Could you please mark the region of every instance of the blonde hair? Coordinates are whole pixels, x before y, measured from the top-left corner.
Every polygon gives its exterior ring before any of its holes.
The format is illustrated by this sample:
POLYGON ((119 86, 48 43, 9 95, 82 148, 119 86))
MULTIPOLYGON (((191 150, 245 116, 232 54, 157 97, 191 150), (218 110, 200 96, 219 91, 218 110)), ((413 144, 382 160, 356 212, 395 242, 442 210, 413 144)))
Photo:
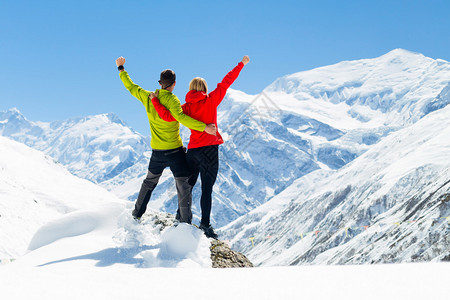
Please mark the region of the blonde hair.
POLYGON ((200 77, 195 77, 197 78, 192 79, 189 85, 189 91, 194 90, 198 91, 202 91, 206 93, 208 92, 208 87, 205 79, 200 77))

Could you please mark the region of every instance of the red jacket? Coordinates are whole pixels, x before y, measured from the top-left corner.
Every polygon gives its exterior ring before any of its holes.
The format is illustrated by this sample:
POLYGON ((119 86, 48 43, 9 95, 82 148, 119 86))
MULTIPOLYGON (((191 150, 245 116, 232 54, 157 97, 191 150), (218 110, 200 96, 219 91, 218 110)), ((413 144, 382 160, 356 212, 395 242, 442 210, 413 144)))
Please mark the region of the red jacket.
MULTIPOLYGON (((214 123, 218 129, 217 120, 217 108, 225 96, 227 90, 236 79, 244 65, 241 61, 237 66, 224 77, 221 83, 218 84, 215 90, 208 94, 198 91, 192 90, 187 93, 186 98, 186 103, 182 105, 183 112, 193 118, 206 124, 214 123)), ((188 146, 189 149, 212 145, 218 145, 223 143, 223 140, 218 130, 216 136, 215 136, 202 132, 191 129, 191 134, 188 146)), ((161 104, 157 98, 153 98, 152 102, 159 116, 164 120, 169 122, 176 121, 168 109, 167 109, 161 104)))

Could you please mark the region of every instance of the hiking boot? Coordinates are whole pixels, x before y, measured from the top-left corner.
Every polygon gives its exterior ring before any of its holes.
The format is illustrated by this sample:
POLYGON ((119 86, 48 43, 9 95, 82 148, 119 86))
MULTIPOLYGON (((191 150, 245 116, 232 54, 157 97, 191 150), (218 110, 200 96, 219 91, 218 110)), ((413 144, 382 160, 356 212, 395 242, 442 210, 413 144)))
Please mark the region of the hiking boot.
POLYGON ((180 221, 180 217, 181 219, 179 209, 177 209, 176 215, 173 222, 173 227, 177 227, 181 222, 180 221))
POLYGON ((200 224, 199 229, 201 229, 208 238, 212 238, 217 239, 218 237, 218 236, 215 232, 213 227, 210 225, 208 225, 200 224))
POLYGON ((142 217, 138 217, 136 214, 135 210, 132 211, 132 216, 135 221, 139 223, 141 218, 142 217))

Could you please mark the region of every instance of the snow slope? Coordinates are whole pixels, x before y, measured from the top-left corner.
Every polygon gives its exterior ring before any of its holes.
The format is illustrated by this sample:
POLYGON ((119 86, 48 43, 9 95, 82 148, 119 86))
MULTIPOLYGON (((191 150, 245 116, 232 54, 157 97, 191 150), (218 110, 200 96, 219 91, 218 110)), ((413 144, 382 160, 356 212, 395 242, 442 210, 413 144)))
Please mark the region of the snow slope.
POLYGON ((72 299, 169 299, 177 298, 192 299, 352 299, 408 299, 445 298, 447 292, 445 275, 450 269, 450 264, 413 264, 375 266, 299 267, 211 269, 209 255, 209 241, 194 227, 182 224, 175 228, 169 228, 159 235, 159 229, 147 224, 138 225, 122 214, 118 218, 125 227, 113 234, 116 240, 110 239, 115 227, 110 225, 92 232, 73 237, 70 229, 74 223, 66 217, 49 224, 35 235, 38 240, 52 236, 50 228, 56 226, 67 234, 65 238, 38 248, 11 264, 0 268, 1 297, 7 299, 53 299, 57 298, 72 299))
POLYGON ((427 115, 414 124, 391 134, 352 162, 334 173, 315 172, 296 181, 291 186, 268 202, 224 228, 222 234, 232 240, 236 249, 243 252, 256 264, 269 265, 313 264, 348 264, 450 260, 450 151, 450 105, 427 115))
POLYGON ((159 234, 159 229, 148 223, 138 224, 126 216, 112 209, 102 217, 90 215, 88 211, 78 213, 78 218, 91 218, 99 224, 88 233, 73 235, 73 227, 78 227, 76 217, 68 215, 47 224, 35 235, 34 240, 54 240, 56 227, 60 239, 45 244, 6 266, 0 266, 0 298, 5 299, 120 299, 171 299, 175 298, 192 299, 294 299, 300 298, 323 299, 392 299, 423 299, 429 297, 436 299, 445 297, 447 291, 445 274, 450 270, 450 264, 430 264, 370 266, 250 268, 210 269, 209 242, 195 227, 182 224, 175 228, 169 228, 159 234), (115 223, 106 220, 120 220, 115 223))
POLYGON ((162 230, 147 218, 139 225, 130 216, 130 206, 119 200, 86 209, 81 209, 53 219, 41 227, 32 238, 28 253, 11 264, 0 267, 0 298, 5 299, 133 299, 171 299, 175 298, 192 299, 294 299, 300 298, 327 299, 387 299, 394 298, 421 299, 429 297, 435 299, 444 298, 447 292, 445 275, 450 269, 450 264, 422 264, 408 265, 317 267, 292 267, 233 269, 212 269, 211 264, 208 239, 195 227, 184 224, 162 230))
MULTIPOLYGON (((28 261, 36 265, 44 263, 43 258, 50 254, 39 254, 43 249, 54 247, 53 257, 62 257, 69 254, 104 247, 105 245, 121 247, 128 251, 133 248, 140 249, 137 253, 145 251, 141 249, 142 243, 151 241, 154 245, 152 249, 158 250, 152 264, 171 265, 175 266, 180 263, 190 264, 181 259, 201 246, 206 255, 191 257, 203 266, 210 266, 209 243, 200 231, 191 226, 179 225, 176 230, 169 228, 161 235, 157 227, 146 224, 138 225, 131 217, 132 203, 120 200, 112 194, 88 181, 74 176, 43 153, 6 138, 0 136, 0 168, 1 172, 0 189, 1 226, 0 239, 0 258, 18 258, 29 252, 18 264, 28 261), (38 261, 33 259, 39 255, 38 261)), ((147 250, 147 264, 153 252, 147 250)))
MULTIPOLYGON (((24 145, 0 136, 0 252, 2 259, 10 257, 14 258, 24 254, 33 235, 38 228, 49 221, 66 214, 74 212, 80 209, 84 209, 100 205, 107 205, 119 201, 114 195, 90 182, 76 177, 71 174, 62 166, 56 163, 53 159, 39 151, 30 148, 24 145)), ((85 224, 84 230, 89 230, 89 226, 85 224)))
POLYGON ((247 269, 179 268, 145 268, 121 267, 117 265, 98 267, 89 267, 66 262, 49 266, 30 268, 13 264, 6 267, 0 267, 0 278, 2 285, 0 296, 5 299, 103 299, 107 300, 116 299, 213 299, 217 300, 242 299, 270 300, 275 299, 376 299, 447 299, 447 274, 450 269, 450 264, 417 264, 362 266, 325 266, 253 268, 247 269))

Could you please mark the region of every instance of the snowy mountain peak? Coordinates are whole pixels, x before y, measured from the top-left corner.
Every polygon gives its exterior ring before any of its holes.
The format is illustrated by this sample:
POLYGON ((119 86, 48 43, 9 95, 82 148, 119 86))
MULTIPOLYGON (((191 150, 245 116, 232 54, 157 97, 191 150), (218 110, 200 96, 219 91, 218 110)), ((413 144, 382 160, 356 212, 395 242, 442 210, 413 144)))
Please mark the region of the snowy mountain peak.
POLYGON ((1 112, 2 113, 18 114, 22 114, 21 113, 18 109, 19 108, 13 107, 5 111, 1 112))
POLYGON ((450 68, 450 63, 442 60, 436 60, 427 57, 422 54, 402 49, 395 49, 377 58, 348 61, 343 61, 336 64, 317 68, 288 75, 279 78, 265 89, 265 91, 282 91, 288 93, 296 93, 305 92, 306 88, 317 88, 319 83, 325 85, 321 87, 334 87, 343 86, 357 88, 367 84, 365 81, 370 81, 373 83, 388 83, 388 86, 392 86, 401 79, 405 79, 406 74, 413 73, 406 78, 412 77, 417 79, 417 75, 422 75, 418 78, 425 78, 432 75, 435 71, 448 71, 450 68), (385 79, 397 79, 392 83, 385 79))
POLYGON ((10 120, 27 120, 17 108, 11 108, 11 109, 1 112, 0 110, 0 121, 10 120))
POLYGON ((73 119, 78 121, 82 120, 84 122, 88 121, 93 122, 98 122, 107 124, 111 124, 113 123, 128 127, 128 126, 120 117, 115 114, 111 112, 109 113, 100 114, 96 115, 93 115, 81 118, 73 119))
POLYGON ((17 109, 12 109, 0 114, 0 135, 6 136, 46 153, 62 164, 66 165, 73 174, 98 183, 111 179, 135 164, 149 148, 147 139, 136 132, 125 124, 117 115, 110 113, 91 116, 74 118, 64 121, 55 121, 50 123, 29 121, 21 115, 17 109))
POLYGON ((72 125, 75 124, 80 124, 87 123, 96 124, 96 126, 102 126, 108 124, 117 124, 124 127, 128 127, 128 125, 115 114, 113 113, 103 113, 105 114, 92 115, 80 117, 77 117, 71 118, 65 121, 59 121, 51 122, 58 124, 58 125, 63 123, 72 125))
POLYGON ((15 107, 9 109, 5 112, 8 113, 22 115, 20 111, 15 107))
POLYGON ((6 111, 0 112, 0 135, 10 136, 11 135, 20 132, 32 131, 34 125, 22 115, 20 111, 16 108, 13 108, 6 111))
POLYGON ((334 115, 339 112, 349 116, 357 121, 368 123, 376 118, 380 121, 376 124, 391 124, 397 126, 414 123, 427 114, 450 103, 447 91, 450 85, 450 63, 442 60, 435 60, 420 54, 401 49, 396 49, 384 55, 376 58, 341 62, 334 65, 322 67, 285 76, 278 79, 264 90, 272 98, 286 97, 286 104, 280 103, 281 108, 307 114, 311 111, 320 110, 321 118, 325 115, 334 115))
POLYGON ((123 126, 128 126, 120 117, 115 114, 111 112, 103 115, 104 116, 110 121, 110 122, 119 124, 123 126))
POLYGON ((406 58, 416 57, 425 58, 425 57, 423 54, 400 48, 396 48, 398 49, 394 49, 385 54, 379 57, 382 58, 393 58, 397 57, 406 58))

